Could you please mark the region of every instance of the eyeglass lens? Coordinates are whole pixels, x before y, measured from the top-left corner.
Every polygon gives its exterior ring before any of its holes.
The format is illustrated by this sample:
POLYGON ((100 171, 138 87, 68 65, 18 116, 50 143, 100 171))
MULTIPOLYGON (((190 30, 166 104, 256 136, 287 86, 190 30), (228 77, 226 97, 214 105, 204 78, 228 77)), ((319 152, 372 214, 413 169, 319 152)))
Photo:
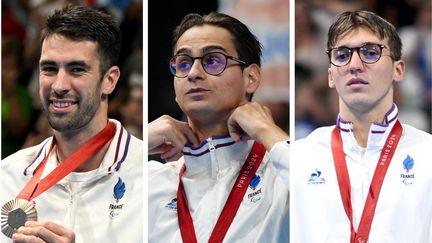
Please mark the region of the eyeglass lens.
POLYGON ((382 51, 383 46, 376 44, 367 44, 360 47, 354 48, 342 47, 336 48, 331 50, 330 55, 331 59, 331 63, 337 66, 343 66, 349 63, 352 57, 353 51, 357 51, 361 60, 365 63, 375 63, 380 59, 382 51))
POLYGON ((189 73, 194 63, 195 59, 201 59, 201 63, 205 71, 209 74, 213 75, 217 75, 223 72, 226 66, 227 61, 227 57, 223 54, 218 52, 213 52, 211 53, 207 53, 201 57, 196 57, 194 58, 188 55, 184 54, 180 54, 173 57, 170 62, 170 68, 172 73, 177 77, 186 77, 189 73))

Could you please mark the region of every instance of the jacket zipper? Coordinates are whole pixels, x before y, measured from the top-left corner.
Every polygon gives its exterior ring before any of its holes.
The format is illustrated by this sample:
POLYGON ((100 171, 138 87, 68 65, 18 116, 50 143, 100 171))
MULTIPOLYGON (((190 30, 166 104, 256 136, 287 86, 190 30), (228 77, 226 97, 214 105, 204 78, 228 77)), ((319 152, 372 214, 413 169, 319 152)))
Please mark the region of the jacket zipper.
POLYGON ((215 145, 214 145, 211 137, 210 136, 207 140, 209 146, 209 150, 211 162, 211 177, 214 178, 219 175, 218 170, 218 165, 215 152, 216 148, 215 145))

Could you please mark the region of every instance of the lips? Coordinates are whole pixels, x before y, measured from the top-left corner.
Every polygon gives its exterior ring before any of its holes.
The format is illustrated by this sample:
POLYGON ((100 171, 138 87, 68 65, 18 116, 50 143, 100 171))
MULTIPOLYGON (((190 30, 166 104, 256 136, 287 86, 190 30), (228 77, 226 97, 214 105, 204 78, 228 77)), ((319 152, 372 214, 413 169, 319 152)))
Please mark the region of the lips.
POLYGON ((50 100, 49 98, 49 103, 50 103, 53 110, 57 112, 64 112, 70 109, 67 108, 71 108, 72 105, 77 104, 77 101, 70 99, 61 99, 51 98, 50 100))
POLYGON ((204 93, 208 91, 210 91, 210 90, 202 88, 191 88, 193 89, 189 89, 186 93, 187 94, 195 94, 204 93))
POLYGON ((347 86, 360 85, 367 85, 370 83, 360 78, 353 78, 349 80, 347 84, 347 86))

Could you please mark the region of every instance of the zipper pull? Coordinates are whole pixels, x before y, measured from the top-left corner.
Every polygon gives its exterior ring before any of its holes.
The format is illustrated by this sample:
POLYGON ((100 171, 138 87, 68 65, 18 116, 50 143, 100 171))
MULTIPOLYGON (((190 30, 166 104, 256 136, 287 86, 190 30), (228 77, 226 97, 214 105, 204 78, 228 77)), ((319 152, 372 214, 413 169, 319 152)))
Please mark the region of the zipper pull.
POLYGON ((209 151, 212 152, 216 149, 213 143, 212 144, 212 139, 210 136, 207 140, 207 141, 209 145, 209 151))

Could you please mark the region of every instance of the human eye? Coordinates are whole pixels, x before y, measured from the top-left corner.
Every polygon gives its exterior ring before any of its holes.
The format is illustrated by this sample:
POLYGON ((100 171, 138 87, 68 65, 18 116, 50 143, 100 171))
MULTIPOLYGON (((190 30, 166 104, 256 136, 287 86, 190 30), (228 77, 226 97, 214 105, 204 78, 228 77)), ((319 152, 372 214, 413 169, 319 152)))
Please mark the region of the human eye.
POLYGON ((71 73, 76 73, 74 74, 82 73, 86 71, 84 68, 80 67, 73 67, 70 69, 71 73))
POLYGON ((360 48, 360 53, 363 58, 367 61, 377 61, 381 54, 381 51, 378 45, 372 44, 368 44, 361 47, 360 48))
POLYGON ((44 60, 39 63, 39 71, 41 75, 53 75, 57 73, 59 68, 56 62, 47 60, 44 60))
POLYGON ((81 75, 87 72, 92 69, 90 65, 89 65, 83 61, 72 61, 74 62, 67 63, 66 66, 66 70, 72 75, 81 75))
POLYGON ((41 66, 41 71, 46 72, 53 72, 57 71, 57 67, 53 66, 43 66, 42 68, 41 66))
POLYGON ((67 69, 69 74, 73 76, 78 77, 84 75, 87 71, 87 69, 83 67, 79 66, 72 66, 67 69))
POLYGON ((185 71, 190 69, 192 65, 192 61, 190 57, 181 55, 177 57, 175 63, 176 61, 176 67, 178 70, 185 71))
POLYGON ((340 48, 337 48, 332 51, 332 57, 335 61, 343 63, 349 60, 351 56, 351 52, 348 48, 344 47, 340 48))
POLYGON ((208 53, 203 57, 203 61, 205 65, 205 66, 210 67, 215 66, 219 66, 224 65, 225 61, 225 58, 223 54, 219 53, 208 53))
POLYGON ((58 69, 57 65, 53 64, 41 64, 40 67, 40 73, 43 75, 48 75, 46 76, 55 75, 53 74, 57 73, 58 69))

